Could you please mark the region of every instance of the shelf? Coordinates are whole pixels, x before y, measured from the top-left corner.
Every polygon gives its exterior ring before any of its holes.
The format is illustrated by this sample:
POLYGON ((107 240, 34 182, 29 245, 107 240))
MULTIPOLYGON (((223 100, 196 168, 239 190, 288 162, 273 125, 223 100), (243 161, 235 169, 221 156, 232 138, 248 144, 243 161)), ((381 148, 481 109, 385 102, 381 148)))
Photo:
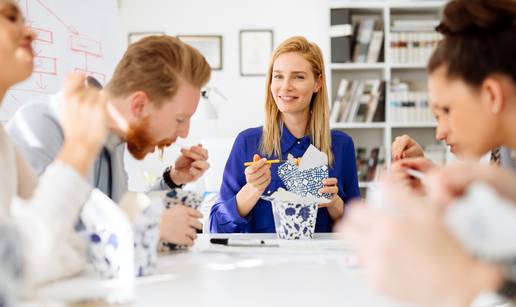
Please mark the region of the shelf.
POLYGON ((330 66, 332 70, 379 70, 384 69, 385 65, 384 63, 331 63, 330 66))
POLYGON ((330 9, 337 9, 341 8, 350 9, 375 9, 379 10, 383 8, 387 6, 385 1, 366 1, 362 2, 358 1, 337 1, 333 0, 335 1, 330 1, 330 9))
POLYGON ((446 3, 446 1, 396 1, 388 4, 387 7, 393 8, 396 9, 408 10, 419 9, 441 9, 446 3))
MULTIPOLYGON (((424 110, 425 113, 413 113, 409 112, 403 117, 398 115, 390 104, 394 96, 392 82, 397 79, 410 83, 410 92, 427 92, 426 57, 415 57, 405 61, 390 61, 395 59, 391 53, 395 53, 390 48, 392 21, 396 19, 418 20, 420 15, 433 16, 437 19, 441 10, 447 3, 443 0, 329 0, 330 14, 335 14, 334 9, 348 9, 349 17, 343 18, 343 22, 349 23, 354 15, 370 15, 375 20, 383 20, 383 39, 382 46, 383 54, 382 61, 378 63, 328 63, 328 75, 331 92, 331 97, 330 101, 334 102, 341 83, 341 79, 356 80, 378 79, 385 82, 385 122, 370 122, 366 123, 354 122, 330 122, 330 128, 343 131, 353 137, 356 146, 365 148, 380 147, 384 148, 385 152, 390 152, 393 139, 398 135, 403 134, 409 135, 422 144, 431 144, 435 139, 436 122, 433 121, 429 111, 424 110), (404 122, 403 119, 411 119, 416 122, 404 122)), ((373 183, 367 182, 358 182, 362 192, 373 183)), ((390 155, 385 154, 385 162, 388 167, 392 163, 390 155)), ((350 55, 355 52, 350 48, 350 55)), ((332 43, 330 39, 330 52, 332 43)), ((343 47, 341 44, 335 47, 343 47)))
POLYGON ((369 188, 372 184, 372 182, 368 181, 360 181, 359 184, 359 188, 369 188))
POLYGON ((385 123, 383 122, 378 122, 362 123, 358 123, 338 122, 333 122, 335 123, 330 123, 330 128, 335 129, 381 129, 385 128, 385 123))
POLYGON ((392 128, 436 128, 436 123, 434 122, 410 122, 408 123, 389 123, 388 125, 392 128))
POLYGON ((427 65, 426 63, 390 63, 388 64, 391 69, 426 69, 427 65))
POLYGON ((436 122, 407 122, 409 123, 401 122, 390 123, 380 122, 360 123, 336 122, 330 123, 330 128, 335 129, 372 129, 395 128, 436 128, 436 122))
POLYGON ((410 10, 415 9, 440 9, 445 5, 446 1, 396 1, 392 2, 384 1, 341 1, 335 0, 330 2, 330 9, 348 8, 351 9, 381 9, 385 8, 402 9, 410 10))

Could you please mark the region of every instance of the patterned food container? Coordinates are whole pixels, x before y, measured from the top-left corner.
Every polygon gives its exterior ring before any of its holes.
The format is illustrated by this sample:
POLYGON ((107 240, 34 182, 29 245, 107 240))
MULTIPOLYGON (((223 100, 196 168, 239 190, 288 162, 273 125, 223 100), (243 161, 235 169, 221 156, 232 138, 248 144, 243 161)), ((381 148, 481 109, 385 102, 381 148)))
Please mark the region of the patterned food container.
POLYGON ((270 200, 272 204, 275 227, 278 238, 283 239, 309 239, 313 238, 315 227, 318 207, 318 203, 315 202, 311 203, 295 203, 278 200, 270 200))

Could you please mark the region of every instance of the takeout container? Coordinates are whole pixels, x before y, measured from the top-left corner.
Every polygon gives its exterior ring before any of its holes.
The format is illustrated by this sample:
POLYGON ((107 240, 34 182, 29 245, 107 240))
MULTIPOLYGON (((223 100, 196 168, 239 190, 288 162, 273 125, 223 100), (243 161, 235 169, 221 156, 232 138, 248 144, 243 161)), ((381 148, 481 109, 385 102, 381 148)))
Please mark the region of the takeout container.
POLYGON ((312 239, 314 233, 318 208, 318 204, 316 202, 308 203, 299 203, 277 200, 271 200, 276 231, 278 238, 283 239, 312 239))
POLYGON ((314 236, 318 207, 319 203, 326 203, 331 201, 325 198, 309 197, 302 197, 286 190, 280 188, 270 196, 263 196, 261 198, 271 202, 277 236, 281 239, 310 239, 314 236))

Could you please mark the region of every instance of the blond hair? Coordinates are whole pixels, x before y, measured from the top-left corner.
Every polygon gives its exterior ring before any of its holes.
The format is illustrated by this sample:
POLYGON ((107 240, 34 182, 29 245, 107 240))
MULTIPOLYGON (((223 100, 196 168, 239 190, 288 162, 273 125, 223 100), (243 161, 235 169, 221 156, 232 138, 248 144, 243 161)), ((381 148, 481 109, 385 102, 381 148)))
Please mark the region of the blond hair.
POLYGON ((274 63, 279 56, 285 53, 298 53, 311 64, 313 74, 316 80, 321 79, 321 87, 318 92, 313 94, 310 105, 310 114, 307 129, 308 134, 311 138, 313 145, 328 156, 328 161, 331 166, 334 159, 331 149, 331 133, 329 125, 329 108, 324 65, 322 53, 319 47, 314 43, 308 41, 305 37, 296 36, 286 40, 274 50, 268 69, 266 84, 265 113, 265 121, 260 148, 261 153, 270 156, 275 155, 281 158, 281 113, 275 102, 270 88, 272 80, 272 73, 274 63))
POLYGON ((206 60, 199 51, 174 37, 163 35, 146 37, 130 45, 116 68, 111 80, 106 87, 110 94, 116 97, 124 97, 136 91, 142 90, 148 95, 150 100, 159 107, 163 102, 176 94, 179 86, 180 80, 184 80, 194 86, 201 88, 208 82, 212 70, 206 60))

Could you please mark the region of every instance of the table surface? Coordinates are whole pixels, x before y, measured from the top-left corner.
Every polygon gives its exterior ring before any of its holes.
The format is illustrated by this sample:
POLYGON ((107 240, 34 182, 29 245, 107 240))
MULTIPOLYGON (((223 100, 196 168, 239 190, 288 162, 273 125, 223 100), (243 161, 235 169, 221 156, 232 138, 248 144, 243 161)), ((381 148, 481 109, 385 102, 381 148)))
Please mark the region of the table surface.
MULTIPOLYGON (((331 234, 318 234, 311 240, 283 241, 287 246, 273 247, 242 247, 215 245, 209 242, 210 237, 275 240, 275 234, 211 234, 200 235, 193 248, 160 256, 157 271, 154 275, 136 279, 134 301, 127 306, 236 306, 301 306, 342 306, 393 307, 402 305, 379 296, 366 285, 361 275, 361 270, 354 265, 354 253, 345 243, 333 238, 331 234)), ((56 284, 47 289, 46 297, 57 291, 63 292, 65 288, 56 284)), ((76 284, 74 288, 80 288, 81 284, 76 284)))

